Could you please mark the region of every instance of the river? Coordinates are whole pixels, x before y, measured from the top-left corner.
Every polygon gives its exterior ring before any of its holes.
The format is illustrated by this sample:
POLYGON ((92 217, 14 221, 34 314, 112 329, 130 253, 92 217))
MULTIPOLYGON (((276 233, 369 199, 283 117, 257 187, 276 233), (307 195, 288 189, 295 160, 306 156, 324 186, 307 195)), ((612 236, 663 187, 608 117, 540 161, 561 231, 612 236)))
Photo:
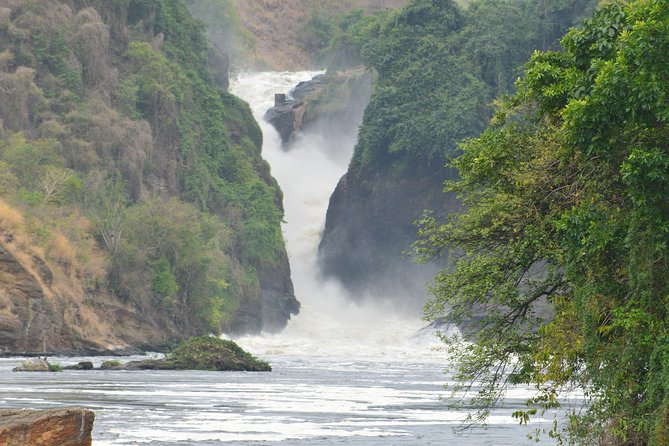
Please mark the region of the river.
MULTIPOLYGON (((431 332, 421 330, 420 316, 396 313, 392 305, 379 302, 353 303, 336 283, 320 281, 315 264, 317 246, 323 226, 328 199, 341 175, 345 172, 356 135, 343 135, 336 145, 315 135, 300 135, 287 153, 281 147, 278 135, 267 123, 261 123, 265 140, 262 152, 284 192, 286 214, 284 228, 296 294, 303 308, 281 334, 251 336, 235 339, 239 344, 273 365, 272 373, 136 371, 68 371, 44 374, 12 373, 11 369, 21 362, 16 358, 0 359, 0 403, 2 407, 51 408, 69 406, 85 406, 95 410, 94 445, 312 445, 316 444, 375 445, 535 445, 526 435, 552 426, 552 414, 521 427, 510 415, 531 395, 531 389, 513 388, 502 406, 490 415, 488 428, 459 433, 457 429, 466 413, 449 408, 449 391, 443 387, 450 382, 449 361, 431 332)), ((231 91, 249 102, 259 122, 265 110, 272 105, 274 93, 286 92, 299 81, 308 79, 316 73, 262 73, 240 76, 233 84, 231 91)), ((106 358, 50 358, 51 362, 65 365, 88 359, 98 365, 106 358)), ((555 444, 544 434, 542 444, 555 444)))

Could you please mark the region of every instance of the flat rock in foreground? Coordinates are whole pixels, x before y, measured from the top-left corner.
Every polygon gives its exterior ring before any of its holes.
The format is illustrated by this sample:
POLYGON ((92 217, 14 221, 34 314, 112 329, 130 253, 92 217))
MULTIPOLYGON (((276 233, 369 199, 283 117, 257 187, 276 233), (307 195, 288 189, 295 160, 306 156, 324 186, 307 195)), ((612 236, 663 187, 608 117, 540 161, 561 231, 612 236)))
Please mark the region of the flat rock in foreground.
POLYGON ((81 408, 70 408, 66 409, 36 410, 0 410, 0 446, 92 446, 92 432, 95 415, 93 411, 81 408))

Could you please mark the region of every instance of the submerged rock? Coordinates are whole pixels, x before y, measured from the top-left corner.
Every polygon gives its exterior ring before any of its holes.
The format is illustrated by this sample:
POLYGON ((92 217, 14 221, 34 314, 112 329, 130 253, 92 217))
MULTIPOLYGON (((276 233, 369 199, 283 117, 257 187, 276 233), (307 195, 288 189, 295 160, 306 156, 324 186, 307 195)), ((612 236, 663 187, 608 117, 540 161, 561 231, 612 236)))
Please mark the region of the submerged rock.
POLYGON ((72 408, 68 409, 36 410, 10 410, 0 411, 0 445, 7 446, 88 446, 92 444, 92 432, 95 415, 93 411, 81 408, 72 408))
POLYGON ((91 370, 95 367, 91 361, 82 361, 75 365, 74 365, 63 367, 64 370, 91 370))
POLYGON ((21 366, 14 368, 13 371, 18 372, 47 372, 51 371, 49 363, 45 359, 37 358, 31 358, 23 361, 21 366))

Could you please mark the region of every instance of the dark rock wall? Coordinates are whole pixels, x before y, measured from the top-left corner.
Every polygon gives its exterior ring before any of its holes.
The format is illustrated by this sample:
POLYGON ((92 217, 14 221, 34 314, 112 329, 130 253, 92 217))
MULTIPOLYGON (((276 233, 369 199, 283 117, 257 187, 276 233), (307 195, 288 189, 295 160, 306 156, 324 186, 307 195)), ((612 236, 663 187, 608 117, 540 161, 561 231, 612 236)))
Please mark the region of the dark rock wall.
POLYGON ((242 302, 242 306, 236 311, 235 316, 224 328, 224 332, 231 334, 266 331, 272 334, 281 331, 286 325, 291 316, 298 314, 300 309, 300 304, 294 295, 293 285, 290 276, 290 269, 288 257, 284 254, 283 258, 274 265, 266 266, 258 271, 260 282, 261 293, 258 299, 252 301, 248 300, 242 302))
POLYGON ((442 192, 444 180, 453 173, 443 169, 434 172, 418 172, 410 171, 399 174, 381 170, 358 176, 348 173, 340 181, 330 200, 324 233, 319 249, 319 262, 324 276, 337 278, 353 295, 361 299, 367 297, 392 299, 401 307, 412 311, 422 307, 427 297, 426 284, 434 275, 442 262, 434 262, 428 265, 416 264, 407 254, 416 238, 417 228, 414 222, 422 216, 423 210, 430 209, 441 216, 459 207, 455 198, 442 192))

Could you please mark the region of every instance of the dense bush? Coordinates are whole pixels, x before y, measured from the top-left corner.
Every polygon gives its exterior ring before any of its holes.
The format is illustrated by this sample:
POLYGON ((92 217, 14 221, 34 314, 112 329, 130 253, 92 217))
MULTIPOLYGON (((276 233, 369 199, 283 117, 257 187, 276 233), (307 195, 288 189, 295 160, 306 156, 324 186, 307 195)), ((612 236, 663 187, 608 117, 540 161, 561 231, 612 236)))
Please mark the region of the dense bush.
POLYGON ((222 371, 234 370, 239 371, 271 371, 270 365, 266 362, 258 359, 242 349, 235 342, 212 337, 201 337, 189 339, 171 351, 167 357, 167 361, 177 368, 222 371))
POLYGON ((359 174, 366 169, 399 172, 441 168, 446 157, 455 154, 459 140, 479 134, 485 127, 492 113, 490 104, 496 95, 510 93, 524 63, 535 49, 547 49, 596 2, 552 0, 538 3, 533 1, 487 0, 471 1, 467 10, 450 0, 414 0, 401 10, 367 17, 357 12, 330 21, 326 27, 317 20, 309 26, 329 31, 331 37, 323 51, 331 69, 345 68, 354 63, 363 63, 377 74, 373 95, 361 128, 351 167, 350 173, 359 174))
POLYGON ((502 101, 491 127, 480 136, 462 144, 463 154, 453 161, 463 179, 447 186, 461 196, 469 210, 442 225, 430 216, 424 220, 419 252, 429 257, 440 254, 445 247, 458 247, 452 266, 438 275, 433 288, 435 298, 427 309, 430 319, 449 313, 457 319, 485 312, 473 343, 448 342, 458 361, 460 383, 466 387, 474 380, 482 382, 473 402, 481 408, 482 418, 496 404, 507 385, 514 383, 535 384, 540 394, 528 401, 529 408, 513 414, 523 423, 540 411, 560 406, 559 391, 575 387, 584 390, 588 404, 584 410, 570 412, 566 439, 581 444, 666 445, 669 407, 669 365, 667 351, 667 312, 669 308, 669 208, 666 198, 669 188, 668 102, 669 88, 669 12, 665 0, 605 2, 580 29, 572 29, 561 42, 562 51, 536 52, 530 61, 517 94, 502 101), (555 317, 547 319, 537 308, 541 300, 551 303, 555 317))

